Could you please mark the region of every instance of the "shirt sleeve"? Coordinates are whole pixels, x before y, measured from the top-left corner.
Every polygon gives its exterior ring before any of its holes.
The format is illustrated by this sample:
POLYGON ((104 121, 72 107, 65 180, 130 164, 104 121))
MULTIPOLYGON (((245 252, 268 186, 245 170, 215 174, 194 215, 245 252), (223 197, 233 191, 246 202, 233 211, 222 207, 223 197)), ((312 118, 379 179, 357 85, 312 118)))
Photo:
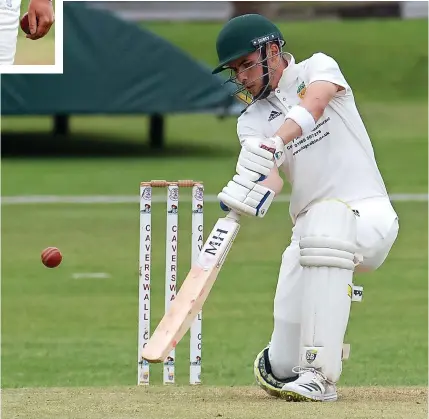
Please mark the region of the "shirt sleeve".
POLYGON ((249 142, 253 141, 258 145, 262 139, 267 138, 262 131, 262 129, 258 127, 258 124, 255 124, 255 120, 259 119, 254 115, 257 118, 252 118, 252 114, 243 114, 238 118, 237 125, 237 135, 240 142, 241 146, 243 146, 245 142, 249 142))
POLYGON ((331 57, 325 54, 321 53, 315 53, 308 61, 308 66, 307 68, 309 80, 309 84, 316 81, 327 81, 335 84, 344 88, 345 93, 352 91, 341 71, 337 62, 331 57))

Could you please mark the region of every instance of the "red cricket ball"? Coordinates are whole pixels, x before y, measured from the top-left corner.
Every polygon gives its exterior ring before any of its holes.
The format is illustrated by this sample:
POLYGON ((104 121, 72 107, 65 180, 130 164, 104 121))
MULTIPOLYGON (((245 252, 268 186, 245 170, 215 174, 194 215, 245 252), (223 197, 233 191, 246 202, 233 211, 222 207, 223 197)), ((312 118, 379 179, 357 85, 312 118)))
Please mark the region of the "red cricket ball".
POLYGON ((30 34, 29 22, 28 13, 25 13, 22 17, 20 21, 20 26, 23 31, 27 34, 30 34))
POLYGON ((41 255, 41 259, 43 264, 47 267, 50 268, 54 268, 58 266, 61 263, 62 259, 62 255, 59 249, 55 247, 49 247, 45 249, 44 249, 41 255))

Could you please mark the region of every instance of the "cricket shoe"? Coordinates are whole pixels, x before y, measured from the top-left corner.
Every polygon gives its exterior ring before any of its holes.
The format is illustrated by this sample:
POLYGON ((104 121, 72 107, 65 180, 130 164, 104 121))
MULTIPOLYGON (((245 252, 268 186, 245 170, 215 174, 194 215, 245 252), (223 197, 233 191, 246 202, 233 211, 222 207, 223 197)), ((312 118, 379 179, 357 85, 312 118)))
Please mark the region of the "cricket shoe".
POLYGON ((255 360, 254 365, 254 373, 257 384, 265 391, 270 395, 276 397, 285 398, 285 394, 282 390, 285 384, 297 379, 298 378, 298 374, 292 377, 284 379, 280 379, 274 376, 272 372, 268 354, 269 347, 266 347, 258 354, 255 360))
POLYGON ((325 402, 337 400, 337 392, 335 384, 327 379, 325 375, 319 371, 313 368, 309 368, 295 367, 292 371, 299 374, 299 378, 292 382, 284 384, 282 388, 283 395, 282 397, 289 401, 320 401, 325 402))

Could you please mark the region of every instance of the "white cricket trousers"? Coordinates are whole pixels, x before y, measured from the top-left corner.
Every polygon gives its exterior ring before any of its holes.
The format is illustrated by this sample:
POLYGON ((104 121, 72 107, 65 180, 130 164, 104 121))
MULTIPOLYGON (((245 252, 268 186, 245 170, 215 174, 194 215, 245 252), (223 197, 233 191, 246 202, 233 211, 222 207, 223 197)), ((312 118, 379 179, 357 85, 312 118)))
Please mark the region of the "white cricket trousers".
MULTIPOLYGON (((277 378, 293 377, 292 368, 299 365, 299 352, 301 313, 302 296, 303 292, 302 268, 299 262, 300 251, 299 246, 299 238, 304 224, 305 214, 299 216, 292 231, 292 237, 291 242, 282 255, 282 259, 274 303, 274 329, 272 334, 269 352, 269 357, 273 373, 277 378)), ((399 228, 398 218, 388 198, 371 198, 357 202, 348 202, 351 207, 359 212, 357 218, 357 230, 358 252, 364 257, 363 262, 356 271, 373 271, 382 265, 397 237, 399 228)))
POLYGON ((20 6, 21 0, 0 0, 0 65, 11 65, 14 63, 16 48, 20 15, 20 6))

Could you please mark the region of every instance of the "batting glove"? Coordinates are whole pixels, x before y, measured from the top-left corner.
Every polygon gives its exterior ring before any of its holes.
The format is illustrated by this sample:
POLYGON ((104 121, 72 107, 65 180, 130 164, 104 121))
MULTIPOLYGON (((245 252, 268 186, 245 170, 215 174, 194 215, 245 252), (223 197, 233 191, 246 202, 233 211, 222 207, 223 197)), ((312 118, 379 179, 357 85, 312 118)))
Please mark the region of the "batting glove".
POLYGON ((245 140, 239 156, 236 168, 237 173, 254 182, 258 182, 264 180, 269 174, 274 165, 280 166, 285 161, 284 144, 280 137, 276 136, 271 138, 265 139, 260 141, 259 144, 255 144, 254 140, 246 142, 245 140))
POLYGON ((275 195, 274 191, 270 189, 251 181, 239 174, 234 176, 232 181, 228 182, 227 186, 218 194, 218 198, 220 201, 221 208, 225 211, 234 210, 239 213, 249 215, 251 216, 264 217, 275 195))

